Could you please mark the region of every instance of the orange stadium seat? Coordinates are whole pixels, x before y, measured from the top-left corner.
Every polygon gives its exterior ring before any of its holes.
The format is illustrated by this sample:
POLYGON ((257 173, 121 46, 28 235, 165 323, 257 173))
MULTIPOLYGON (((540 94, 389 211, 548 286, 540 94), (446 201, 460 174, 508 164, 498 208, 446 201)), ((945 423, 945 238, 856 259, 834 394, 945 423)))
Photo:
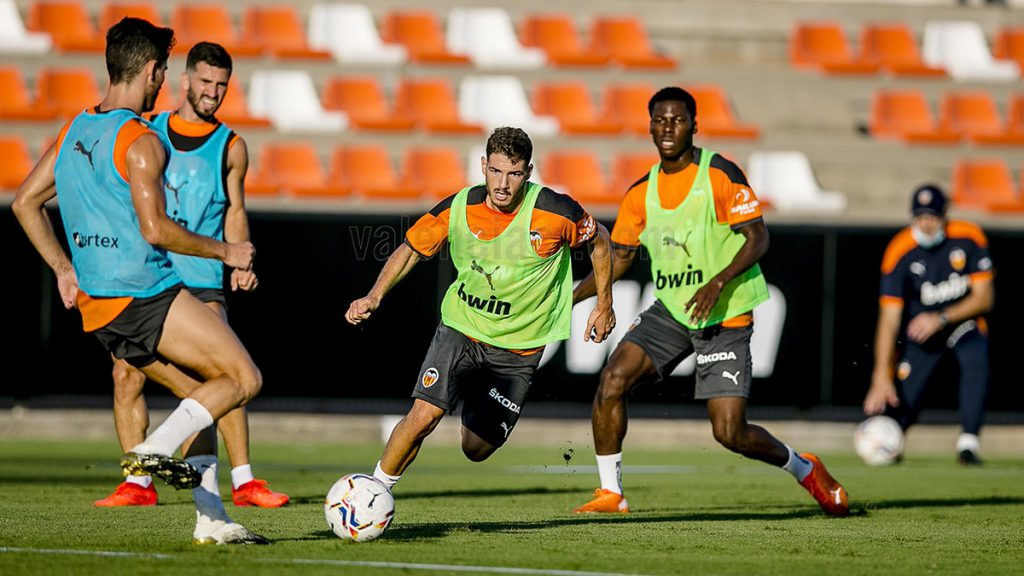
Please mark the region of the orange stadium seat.
POLYGON ((234 76, 229 80, 228 89, 223 102, 217 113, 217 118, 232 127, 267 128, 271 127, 271 121, 267 118, 256 116, 251 113, 248 106, 246 95, 239 81, 234 76))
POLYGON ((410 60, 414 62, 434 64, 469 64, 471 61, 468 55, 454 53, 448 50, 445 40, 445 35, 440 21, 435 13, 429 10, 394 10, 387 14, 382 24, 380 34, 384 43, 400 44, 406 48, 410 60))
POLYGON ((465 173, 457 149, 449 147, 432 147, 428 148, 413 148, 406 150, 403 166, 403 180, 420 189, 423 193, 432 198, 444 198, 460 190, 467 185, 465 173))
POLYGON ((547 153, 541 166, 541 176, 544 182, 556 190, 570 195, 583 205, 619 203, 625 191, 612 191, 596 154, 590 150, 575 150, 573 151, 559 151, 547 153))
POLYGON ((37 1, 31 5, 26 24, 27 30, 47 33, 52 37, 54 46, 59 50, 65 52, 102 52, 105 47, 105 35, 99 33, 92 19, 81 2, 37 1))
POLYGON ((442 78, 426 78, 402 78, 397 90, 395 110, 412 117, 415 123, 429 132, 445 133, 479 134, 484 128, 479 124, 462 121, 460 117, 453 88, 448 81, 442 78))
POLYGON ((847 42, 845 32, 838 22, 805 22, 797 24, 790 36, 789 43, 789 55, 791 64, 796 68, 818 70, 826 73, 843 74, 872 74, 877 72, 879 68, 878 63, 854 55, 847 42))
POLYGON ((1024 70, 1024 26, 1008 26, 1003 28, 999 31, 995 41, 994 56, 998 59, 1012 60, 1017 62, 1021 69, 1024 70))
POLYGON ((239 35, 226 8, 226 4, 217 3, 213 4, 191 5, 179 4, 174 9, 171 16, 171 26, 175 31, 177 42, 174 51, 185 55, 192 46, 201 41, 218 43, 228 50, 233 57, 250 57, 259 55, 263 50, 255 38, 244 38, 239 35))
POLYGON ((297 196, 332 197, 345 197, 351 192, 334 178, 329 179, 318 155, 317 148, 312 144, 304 142, 277 142, 263 145, 260 156, 260 172, 254 176, 254 182, 258 182, 297 196))
POLYGON ((558 66, 607 66, 610 61, 609 55, 600 50, 596 50, 583 43, 572 16, 565 14, 527 15, 521 23, 519 34, 521 42, 526 46, 540 48, 546 52, 549 63, 558 66))
POLYGON ((395 170, 385 147, 381 146, 367 145, 363 146, 339 146, 332 155, 330 176, 333 182, 343 182, 352 189, 354 193, 368 198, 393 200, 418 198, 421 194, 420 189, 401 180, 395 170))
POLYGON ((612 165, 612 174, 611 191, 623 195, 636 182, 648 173, 653 165, 660 161, 657 154, 649 153, 620 153, 614 157, 612 165))
POLYGON ((1007 127, 1007 132, 1011 134, 1024 134, 1024 93, 1019 93, 1011 96, 1007 108, 1008 112, 1007 127))
POLYGON ((51 120, 56 117, 56 110, 40 102, 33 102, 28 91, 20 68, 16 66, 0 67, 0 119, 7 120, 17 120, 42 121, 51 120))
POLYGON ((126 16, 136 17, 144 19, 158 26, 164 26, 164 21, 154 4, 143 2, 109 2, 103 5, 99 20, 100 26, 103 33, 126 16))
POLYGON ((615 63, 628 68, 676 69, 678 63, 675 59, 661 54, 656 51, 650 39, 644 23, 634 16, 624 15, 622 16, 598 16, 593 20, 591 30, 591 44, 597 53, 607 53, 615 63))
POLYGON ((623 84, 610 84, 605 86, 603 100, 605 117, 621 123, 625 131, 641 135, 649 135, 650 117, 647 107, 648 102, 656 91, 655 85, 647 83, 625 83, 623 84))
POLYGON ((15 191, 21 184, 33 168, 33 162, 24 140, 19 136, 0 136, 0 191, 15 191))
POLYGON ((54 108, 58 116, 69 118, 89 107, 99 104, 102 98, 99 87, 90 69, 84 68, 66 68, 62 69, 42 69, 37 78, 37 100, 40 106, 54 108))
POLYGON ((160 91, 153 108, 153 113, 157 113, 170 110, 177 110, 180 106, 184 99, 180 89, 180 85, 176 82, 171 82, 167 81, 160 91))
POLYGON ((328 78, 323 87, 322 103, 325 109, 345 111, 352 127, 362 130, 395 131, 411 131, 414 127, 414 121, 411 115, 393 110, 387 101, 383 89, 375 76, 368 75, 364 76, 336 76, 328 78))
POLYGON ((534 86, 531 103, 537 114, 553 116, 558 119, 563 134, 576 135, 608 135, 620 133, 623 127, 619 122, 607 120, 599 112, 591 97, 588 86, 582 81, 562 81, 558 82, 539 82, 534 86))
POLYGON ((294 6, 283 5, 249 6, 243 15, 243 37, 255 43, 262 43, 264 49, 275 57, 282 58, 328 60, 332 58, 331 52, 311 48, 308 43, 301 20, 294 6))
POLYGON ((995 102, 986 90, 951 92, 944 94, 941 102, 940 123, 946 130, 959 133, 969 140, 977 144, 1012 145, 1024 145, 1024 133, 1011 133, 1002 122, 995 102))
POLYGON ((280 189, 276 181, 267 174, 250 158, 249 167, 244 182, 244 194, 246 198, 271 198, 279 195, 280 189))
POLYGON ((959 141, 961 135, 941 128, 933 116, 929 105, 923 94, 916 90, 883 90, 875 93, 872 100, 869 124, 869 129, 872 135, 877 138, 901 139, 911 143, 950 144, 959 141))
POLYGON ((907 25, 900 23, 870 23, 864 25, 861 36, 862 50, 865 60, 878 63, 882 68, 896 76, 920 76, 945 77, 945 69, 928 66, 924 63, 914 35, 907 25))
POLYGON ((697 86, 689 86, 685 87, 695 98, 697 106, 698 127, 701 135, 709 137, 723 137, 747 139, 758 139, 760 131, 756 125, 741 123, 734 116, 729 99, 724 90, 716 85, 706 84, 697 86))
POLYGON ((1000 159, 971 159, 957 161, 953 169, 952 197, 955 204, 965 208, 979 208, 999 212, 1024 212, 1024 203, 1015 188, 1011 173, 1005 162, 1000 159))

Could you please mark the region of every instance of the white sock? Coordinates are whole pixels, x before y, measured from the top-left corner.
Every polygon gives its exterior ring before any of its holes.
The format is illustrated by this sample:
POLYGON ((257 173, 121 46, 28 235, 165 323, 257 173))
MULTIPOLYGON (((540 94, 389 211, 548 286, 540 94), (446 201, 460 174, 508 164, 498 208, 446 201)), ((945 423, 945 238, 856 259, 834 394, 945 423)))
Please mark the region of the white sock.
POLYGON ((148 488, 152 484, 152 480, 151 476, 147 475, 143 475, 139 476, 135 475, 130 475, 126 477, 125 482, 135 484, 140 486, 143 488, 148 488))
POLYGON ((372 475, 380 481, 390 490, 401 479, 401 475, 394 476, 386 474, 382 469, 379 460, 372 475))
POLYGON ((623 495, 621 479, 621 470, 622 452, 618 453, 609 455, 596 455, 598 470, 601 484, 601 488, 623 495))
POLYGON ((217 479, 217 457, 213 455, 200 455, 185 459, 186 461, 196 467, 201 475, 201 484, 191 490, 196 510, 197 517, 195 535, 197 537, 207 536, 231 520, 227 514, 220 497, 217 479))
POLYGON ((204 406, 194 399, 186 398, 179 405, 157 429, 140 444, 133 448, 132 452, 170 456, 180 447, 182 443, 192 435, 212 425, 213 421, 212 415, 204 406))
POLYGON ((789 453, 789 458, 787 462, 782 468, 794 476, 800 483, 811 473, 813 466, 812 462, 803 458, 787 445, 785 445, 789 453))
POLYGON ((978 435, 973 434, 961 433, 958 438, 956 445, 956 451, 959 452, 966 450, 972 451, 976 454, 980 452, 980 440, 978 435))
POLYGON ((230 472, 233 489, 236 489, 254 479, 250 463, 233 468, 230 472))

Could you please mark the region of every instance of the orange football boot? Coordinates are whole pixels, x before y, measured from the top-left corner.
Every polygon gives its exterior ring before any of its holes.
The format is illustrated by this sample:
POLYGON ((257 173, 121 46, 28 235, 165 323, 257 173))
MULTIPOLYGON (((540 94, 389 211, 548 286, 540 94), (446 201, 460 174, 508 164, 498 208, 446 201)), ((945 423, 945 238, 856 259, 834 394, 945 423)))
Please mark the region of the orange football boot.
POLYGON ((827 514, 835 516, 846 516, 849 512, 847 491, 830 474, 824 465, 814 453, 804 453, 799 455, 812 463, 812 470, 800 483, 815 499, 827 514))
POLYGON ((125 481, 118 485, 113 494, 107 497, 94 502, 94 506, 99 507, 147 506, 155 506, 158 501, 158 497, 155 487, 152 483, 147 487, 143 487, 137 484, 125 481))
POLYGON ((574 513, 629 513, 628 503, 623 496, 610 490, 599 488, 594 491, 594 496, 592 500, 574 510, 574 513))
POLYGON ((283 493, 273 491, 267 487, 267 481, 259 479, 254 479, 238 487, 232 489, 232 500, 236 506, 255 506, 263 508, 276 508, 286 505, 290 500, 288 495, 283 493))

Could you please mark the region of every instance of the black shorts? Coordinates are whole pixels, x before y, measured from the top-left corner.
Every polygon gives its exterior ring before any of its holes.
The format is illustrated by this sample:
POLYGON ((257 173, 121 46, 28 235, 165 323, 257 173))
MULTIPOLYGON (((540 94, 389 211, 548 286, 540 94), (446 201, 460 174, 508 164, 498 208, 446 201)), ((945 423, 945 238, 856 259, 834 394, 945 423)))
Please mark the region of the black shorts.
POLYGON ((696 330, 687 328, 675 319, 659 299, 638 317, 622 340, 639 346, 651 359, 657 370, 657 379, 665 379, 679 363, 693 353, 697 352, 695 399, 705 399, 719 397, 749 397, 752 379, 752 360, 750 350, 752 327, 724 328, 719 324, 696 330))
POLYGON ((493 446, 502 446, 517 423, 534 374, 542 356, 541 352, 525 356, 469 339, 460 332, 441 324, 436 331, 423 364, 412 397, 421 399, 452 414, 462 398, 462 425, 493 446))
POLYGON ((226 310, 226 301, 224 289, 204 288, 200 288, 188 287, 189 292, 198 299, 204 303, 216 302, 222 305, 226 310))
POLYGON ((113 321, 93 332, 107 350, 116 358, 124 360, 133 366, 141 368, 157 360, 157 348, 162 334, 164 323, 170 307, 174 300, 185 287, 179 284, 151 297, 134 299, 113 321))

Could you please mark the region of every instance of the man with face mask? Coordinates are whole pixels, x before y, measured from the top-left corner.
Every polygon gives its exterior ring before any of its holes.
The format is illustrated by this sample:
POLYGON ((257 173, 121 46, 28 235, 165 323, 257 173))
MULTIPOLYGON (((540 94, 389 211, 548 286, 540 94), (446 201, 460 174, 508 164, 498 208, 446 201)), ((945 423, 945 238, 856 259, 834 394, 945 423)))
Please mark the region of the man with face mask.
POLYGON ((922 396, 931 374, 941 358, 949 352, 955 353, 961 369, 959 396, 962 431, 957 441, 958 462, 963 465, 980 465, 978 434, 982 424, 988 385, 988 334, 984 316, 994 304, 993 267, 984 233, 978 226, 968 222, 946 219, 947 200, 942 188, 930 184, 917 187, 912 196, 912 223, 893 238, 883 256, 880 307, 875 343, 875 364, 871 385, 863 404, 865 415, 886 414, 896 419, 904 429, 914 424, 921 409, 922 396), (901 356, 895 365, 897 340, 902 342, 901 356))

